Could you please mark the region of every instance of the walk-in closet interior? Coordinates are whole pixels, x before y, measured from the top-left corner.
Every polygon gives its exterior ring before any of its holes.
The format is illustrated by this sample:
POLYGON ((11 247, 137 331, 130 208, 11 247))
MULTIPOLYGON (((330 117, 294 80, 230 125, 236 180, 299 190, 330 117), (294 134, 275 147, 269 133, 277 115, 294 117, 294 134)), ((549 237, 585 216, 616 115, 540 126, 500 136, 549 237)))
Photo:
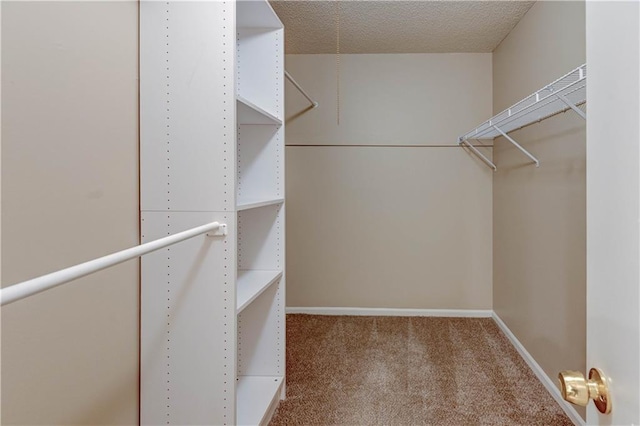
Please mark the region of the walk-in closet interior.
POLYGON ((640 421, 640 296, 638 288, 638 149, 640 6, 637 2, 531 1, 272 0, 172 1, 0 2, 2 142, 1 153, 1 423, 11 425, 493 424, 629 424, 640 421), (611 398, 592 371, 588 381, 572 376, 598 366, 612 374, 611 398), (601 347, 625 353, 625 361, 606 362, 601 347), (597 262, 610 256, 617 272, 607 275, 597 262), (609 294, 588 277, 606 276, 609 294))

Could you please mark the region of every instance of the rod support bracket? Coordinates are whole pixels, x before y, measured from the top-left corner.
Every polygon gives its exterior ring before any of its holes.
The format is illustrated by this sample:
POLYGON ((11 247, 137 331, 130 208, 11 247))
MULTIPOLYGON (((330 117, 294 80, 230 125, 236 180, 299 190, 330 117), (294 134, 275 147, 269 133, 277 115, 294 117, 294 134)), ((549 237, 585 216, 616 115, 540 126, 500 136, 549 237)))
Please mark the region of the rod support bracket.
POLYGON ((458 143, 460 147, 467 147, 482 161, 488 166, 493 169, 494 172, 498 170, 495 164, 483 154, 474 146, 468 140, 463 137, 458 138, 458 143))
POLYGON ((209 237, 217 237, 226 236, 228 233, 228 229, 226 224, 220 224, 218 228, 215 230, 211 231, 206 234, 209 237))
POLYGON ((554 95, 559 99, 566 105, 579 115, 579 116, 585 120, 587 119, 586 114, 581 110, 571 101, 565 96, 561 94, 557 93, 554 95))

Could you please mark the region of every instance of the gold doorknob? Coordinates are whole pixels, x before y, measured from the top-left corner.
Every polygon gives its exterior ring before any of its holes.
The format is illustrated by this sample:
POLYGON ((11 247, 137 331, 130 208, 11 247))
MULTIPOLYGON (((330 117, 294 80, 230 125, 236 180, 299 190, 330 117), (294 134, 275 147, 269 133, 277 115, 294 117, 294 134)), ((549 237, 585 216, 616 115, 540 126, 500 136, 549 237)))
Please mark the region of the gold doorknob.
POLYGON ((581 406, 586 406, 591 398, 601 413, 608 414, 611 412, 611 399, 606 376, 598 369, 592 368, 589 372, 589 378, 587 381, 581 372, 568 370, 560 372, 558 376, 560 382, 562 397, 567 401, 573 404, 581 406))

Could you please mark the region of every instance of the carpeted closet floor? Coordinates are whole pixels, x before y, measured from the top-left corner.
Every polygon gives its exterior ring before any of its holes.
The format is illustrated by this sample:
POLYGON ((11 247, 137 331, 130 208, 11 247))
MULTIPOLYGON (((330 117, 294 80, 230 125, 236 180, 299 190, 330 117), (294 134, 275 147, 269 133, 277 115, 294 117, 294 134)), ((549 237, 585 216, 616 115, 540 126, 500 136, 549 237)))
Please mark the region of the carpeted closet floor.
POLYGON ((379 317, 287 315, 287 400, 281 402, 270 425, 497 425, 573 425, 492 320, 487 318, 379 317))

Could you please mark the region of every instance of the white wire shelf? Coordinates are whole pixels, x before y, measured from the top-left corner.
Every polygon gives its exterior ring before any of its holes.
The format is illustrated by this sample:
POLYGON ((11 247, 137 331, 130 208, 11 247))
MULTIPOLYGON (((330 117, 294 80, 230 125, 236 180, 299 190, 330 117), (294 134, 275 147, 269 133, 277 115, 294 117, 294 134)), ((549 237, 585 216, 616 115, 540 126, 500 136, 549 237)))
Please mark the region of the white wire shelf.
MULTIPOLYGON (((587 66, 584 64, 527 97, 481 124, 471 131, 459 137, 457 142, 461 145, 469 146, 468 140, 476 140, 493 139, 499 136, 504 136, 534 162, 538 165, 538 160, 507 135, 510 132, 540 121, 565 111, 571 109, 586 120, 586 113, 577 107, 586 103, 587 66)), ((472 149, 481 159, 495 170, 495 165, 488 159, 472 149)))

